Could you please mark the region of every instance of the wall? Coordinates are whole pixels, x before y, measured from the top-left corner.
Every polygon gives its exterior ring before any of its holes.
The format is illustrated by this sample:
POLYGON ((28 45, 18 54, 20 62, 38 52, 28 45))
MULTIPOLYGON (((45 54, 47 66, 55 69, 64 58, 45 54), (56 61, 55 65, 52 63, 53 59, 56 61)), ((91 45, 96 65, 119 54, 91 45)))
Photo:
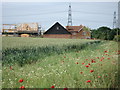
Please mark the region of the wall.
POLYGON ((43 37, 46 38, 71 38, 71 35, 69 34, 44 34, 43 37))

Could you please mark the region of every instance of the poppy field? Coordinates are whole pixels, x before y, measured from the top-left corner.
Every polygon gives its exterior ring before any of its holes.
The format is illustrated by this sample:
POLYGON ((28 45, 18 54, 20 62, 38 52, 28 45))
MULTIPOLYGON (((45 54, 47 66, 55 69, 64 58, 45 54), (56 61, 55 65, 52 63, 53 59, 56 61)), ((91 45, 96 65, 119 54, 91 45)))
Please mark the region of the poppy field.
POLYGON ((119 78, 118 67, 119 65, 118 58, 120 54, 120 50, 118 48, 118 43, 113 41, 88 40, 72 39, 57 39, 35 38, 31 38, 9 37, 3 37, 2 42, 2 73, 2 88, 43 88, 43 90, 47 90, 49 88, 62 88, 66 90, 70 88, 118 88, 119 86, 119 78))

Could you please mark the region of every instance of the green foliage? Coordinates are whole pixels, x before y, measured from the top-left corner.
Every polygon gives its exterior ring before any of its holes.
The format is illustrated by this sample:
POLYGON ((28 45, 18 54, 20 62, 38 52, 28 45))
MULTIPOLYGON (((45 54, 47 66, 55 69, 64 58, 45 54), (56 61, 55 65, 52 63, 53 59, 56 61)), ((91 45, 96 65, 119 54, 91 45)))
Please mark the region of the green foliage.
MULTIPOLYGON (((8 64, 13 64, 17 63, 21 66, 26 65, 24 64, 29 64, 34 63, 39 60, 40 61, 46 57, 47 56, 48 56, 52 55, 57 54, 57 55, 62 54, 66 52, 78 50, 84 49, 87 45, 96 43, 100 43, 100 41, 85 41, 84 43, 80 42, 70 44, 66 44, 52 45, 48 46, 50 45, 46 46, 48 45, 44 46, 43 47, 42 43, 41 41, 41 46, 32 46, 24 47, 24 46, 21 48, 4 48, 2 52, 3 56, 2 54, 3 65, 8 64)), ((49 41, 49 39, 43 39, 47 41, 44 42, 48 42, 47 44, 51 43, 49 41)), ((18 43, 23 43, 23 41, 22 41, 18 43)), ((34 45, 36 45, 37 42, 33 44, 34 45)), ((38 40, 40 39, 38 38, 37 38, 38 40)), ((31 37, 30 39, 32 39, 31 37)))
MULTIPOLYGON (((36 63, 26 64, 22 67, 16 64, 15 65, 5 65, 2 68, 2 88, 18 88, 22 86, 25 86, 26 90, 28 88, 50 88, 51 86, 55 86, 55 88, 96 88, 94 89, 101 88, 118 88, 119 84, 117 82, 119 78, 118 73, 118 59, 117 50, 118 52, 117 42, 109 41, 110 42, 107 41, 102 43, 92 42, 88 43, 83 49, 79 49, 79 48, 80 47, 75 45, 79 44, 78 45, 80 44, 80 42, 75 44, 71 41, 69 42, 72 42, 71 47, 67 44, 63 47, 58 47, 58 45, 53 46, 55 47, 45 47, 48 49, 41 49, 46 52, 48 52, 45 50, 50 49, 47 51, 52 50, 58 50, 58 53, 62 48, 67 49, 67 48, 71 49, 67 52, 66 53, 67 50, 61 54, 57 54, 57 53, 46 57, 42 59, 39 57, 37 62, 36 63), (95 59, 96 63, 91 63, 91 59, 95 59), (92 81, 90 83, 86 83, 87 79, 92 81), (21 79, 25 80, 21 83, 19 82, 20 78, 21 79), (90 62, 90 67, 86 68, 85 66, 89 64, 90 62), (91 74, 90 70, 95 70, 91 74), (108 51, 107 53, 103 52, 107 50, 108 51), (103 61, 99 61, 103 58, 104 57, 103 61), (13 67, 11 71, 10 66, 13 67), (64 48, 66 47, 65 46, 69 46, 69 47, 64 48), (83 72, 82 74, 79 72, 83 72), (78 62, 78 64, 75 63, 78 62), (77 48, 76 50, 74 49, 77 48)), ((22 45, 19 51, 17 47, 17 49, 13 49, 17 51, 18 52, 14 52, 13 55, 16 55, 16 53, 21 53, 21 51, 20 51, 23 47, 22 45)), ((49 40, 45 39, 43 40, 49 42, 50 44, 49 40)), ((27 48, 22 51, 26 52, 27 48)), ((33 52, 37 51, 33 49, 33 52)), ((64 41, 64 40, 59 39, 59 40, 64 41)), ((61 45, 60 46, 64 45, 59 43, 61 45)), ((33 53, 30 55, 33 55, 34 57, 33 53)), ((31 39, 33 38, 28 38, 31 39)))
POLYGON ((92 31, 91 34, 92 39, 93 38, 105 40, 113 40, 115 36, 116 34, 117 36, 117 30, 119 35, 120 35, 120 29, 116 28, 117 29, 111 29, 107 27, 101 27, 99 28, 95 30, 95 29, 90 31, 92 31))
POLYGON ((115 41, 120 41, 120 35, 116 35, 114 38, 115 41))

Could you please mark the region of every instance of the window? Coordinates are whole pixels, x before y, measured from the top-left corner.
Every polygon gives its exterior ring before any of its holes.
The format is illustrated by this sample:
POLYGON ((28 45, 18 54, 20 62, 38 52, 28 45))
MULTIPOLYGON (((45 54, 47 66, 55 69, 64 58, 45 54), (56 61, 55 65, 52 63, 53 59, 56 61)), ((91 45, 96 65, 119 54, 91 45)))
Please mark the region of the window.
POLYGON ((59 30, 59 27, 57 27, 57 30, 59 30))
POLYGON ((82 35, 86 35, 86 32, 83 32, 82 35))

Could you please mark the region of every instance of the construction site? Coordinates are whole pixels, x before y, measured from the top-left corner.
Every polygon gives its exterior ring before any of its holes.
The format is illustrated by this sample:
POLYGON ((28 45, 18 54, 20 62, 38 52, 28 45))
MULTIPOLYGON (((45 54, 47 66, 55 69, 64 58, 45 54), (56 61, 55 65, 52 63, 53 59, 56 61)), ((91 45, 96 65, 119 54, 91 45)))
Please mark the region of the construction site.
POLYGON ((2 32, 2 36, 12 36, 25 37, 38 36, 42 34, 41 26, 38 25, 38 23, 23 23, 21 24, 3 24, 2 32))

